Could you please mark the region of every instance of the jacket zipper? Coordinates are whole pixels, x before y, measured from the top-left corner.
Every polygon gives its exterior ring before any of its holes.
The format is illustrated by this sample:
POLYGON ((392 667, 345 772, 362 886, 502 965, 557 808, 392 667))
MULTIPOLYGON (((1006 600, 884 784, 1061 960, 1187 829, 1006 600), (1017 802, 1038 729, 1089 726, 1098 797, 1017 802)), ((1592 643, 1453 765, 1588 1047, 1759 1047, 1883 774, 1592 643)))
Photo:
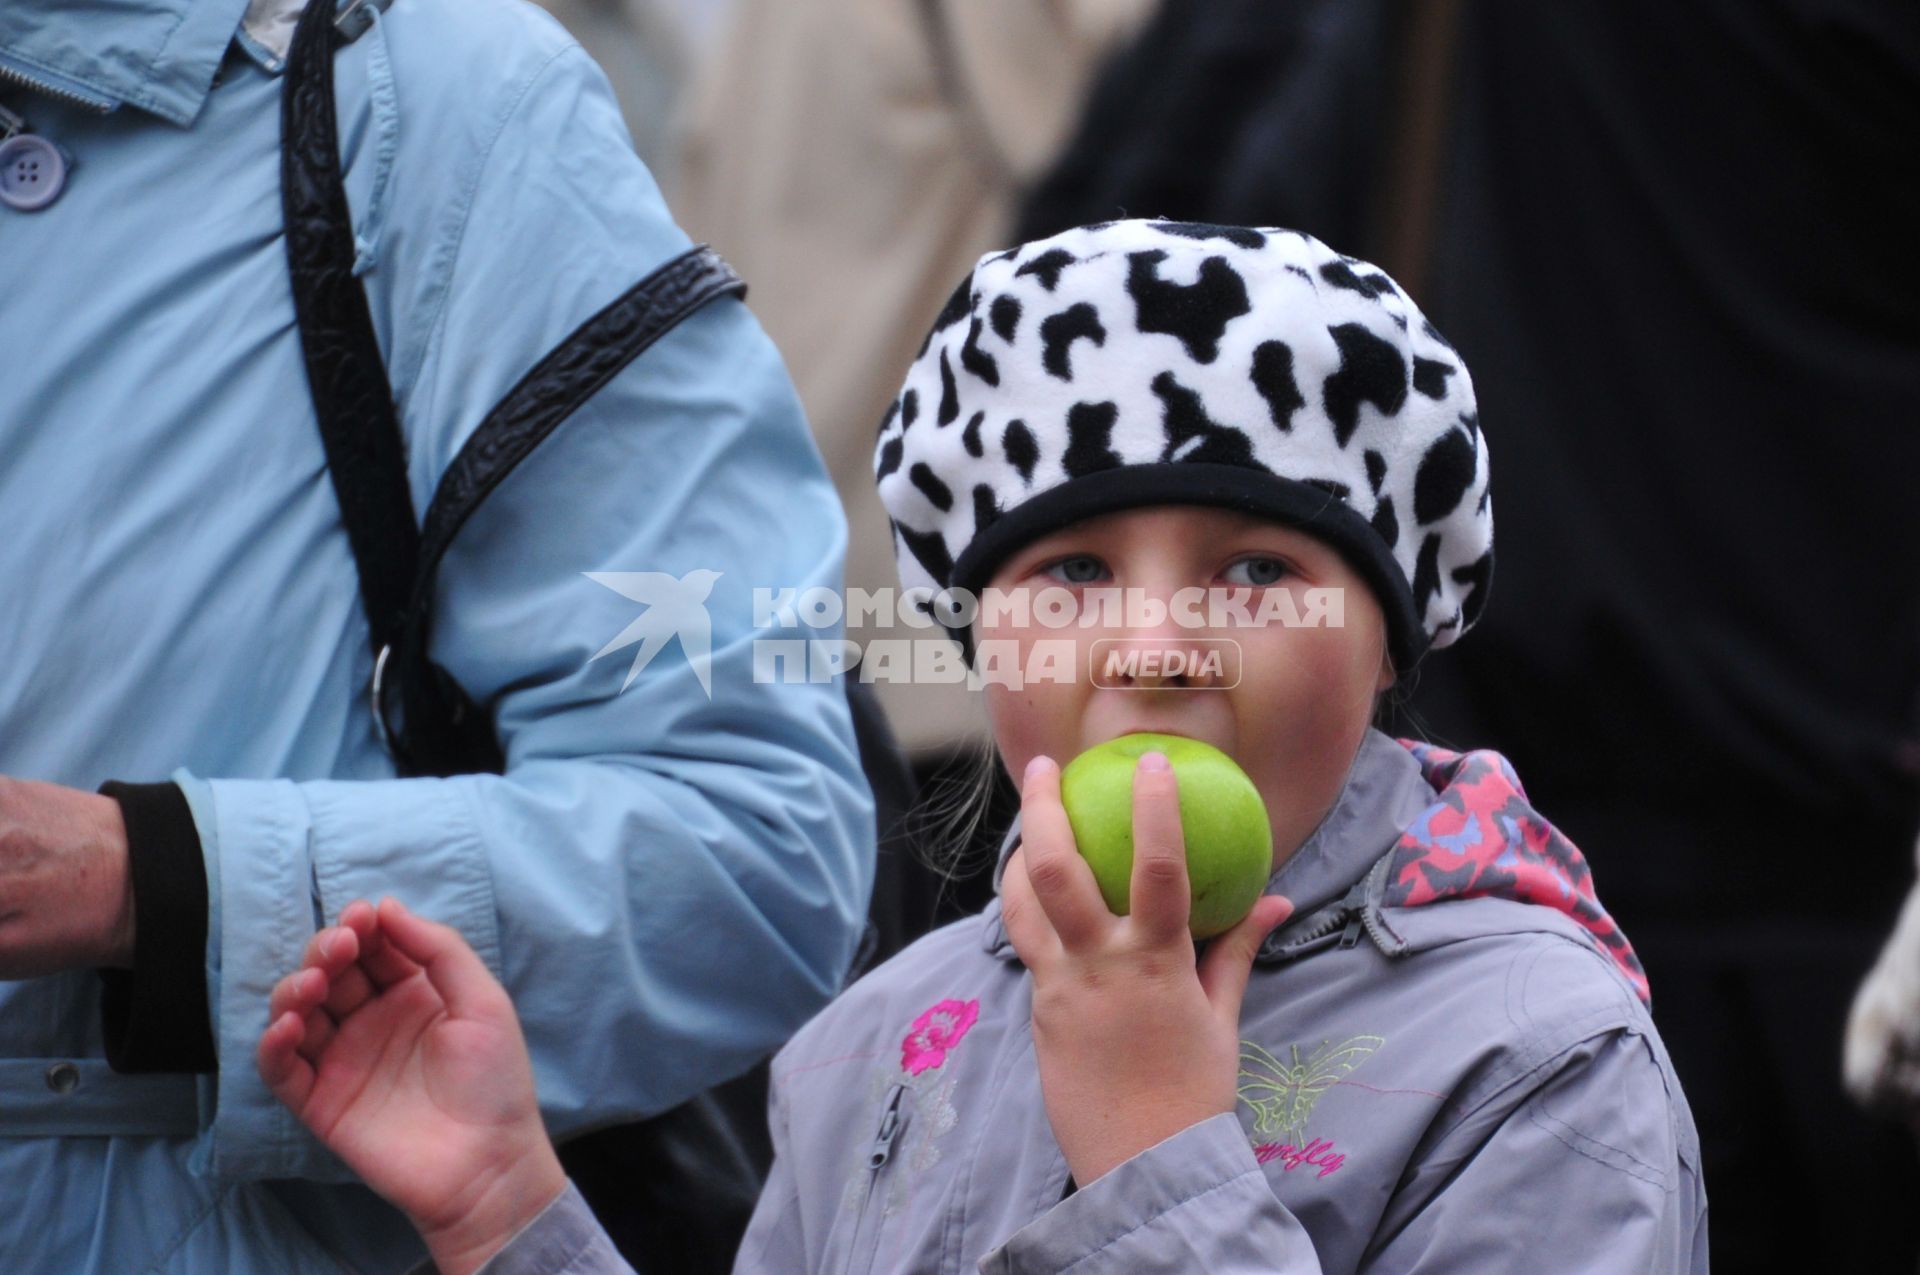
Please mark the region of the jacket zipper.
POLYGON ((908 1086, 896 1081, 889 1090, 878 1129, 869 1149, 866 1166, 868 1174, 866 1192, 857 1218, 846 1271, 851 1275, 857 1270, 863 1275, 870 1275, 877 1253, 881 1220, 875 1219, 870 1236, 865 1233, 884 1168, 890 1162, 894 1147, 905 1123, 899 1110, 908 1086))
POLYGON ((1313 944, 1320 942, 1354 924, 1358 919, 1354 909, 1347 907, 1334 907, 1308 929, 1298 934, 1288 936, 1285 942, 1274 950, 1274 956, 1283 952, 1298 952, 1313 944))
POLYGON ((114 103, 76 90, 67 89, 30 75, 0 62, 0 84, 15 84, 42 95, 100 114, 108 114, 113 108, 114 103))

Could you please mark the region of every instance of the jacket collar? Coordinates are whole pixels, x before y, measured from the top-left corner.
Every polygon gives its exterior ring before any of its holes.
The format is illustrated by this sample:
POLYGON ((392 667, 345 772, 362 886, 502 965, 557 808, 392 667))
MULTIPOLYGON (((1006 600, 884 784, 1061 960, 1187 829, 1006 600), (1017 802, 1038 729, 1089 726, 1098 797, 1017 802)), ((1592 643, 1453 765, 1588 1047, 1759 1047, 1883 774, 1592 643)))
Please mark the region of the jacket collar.
POLYGON ((103 111, 130 105, 185 128, 201 111, 218 69, 249 10, 249 0, 8 0, 0 6, 0 70, 32 83, 103 111))
MULTIPOLYGON (((1294 916, 1302 918, 1339 899, 1362 880, 1414 820, 1435 800, 1435 791, 1423 777, 1419 761, 1389 736, 1370 729, 1364 738, 1333 807, 1301 847, 1272 875, 1265 892, 1285 894, 1294 904, 1294 916)), ((984 946, 999 956, 1011 958, 1014 952, 1000 922, 998 894, 1007 860, 1020 841, 1018 816, 1001 845, 994 880, 996 898, 984 913, 984 946)))

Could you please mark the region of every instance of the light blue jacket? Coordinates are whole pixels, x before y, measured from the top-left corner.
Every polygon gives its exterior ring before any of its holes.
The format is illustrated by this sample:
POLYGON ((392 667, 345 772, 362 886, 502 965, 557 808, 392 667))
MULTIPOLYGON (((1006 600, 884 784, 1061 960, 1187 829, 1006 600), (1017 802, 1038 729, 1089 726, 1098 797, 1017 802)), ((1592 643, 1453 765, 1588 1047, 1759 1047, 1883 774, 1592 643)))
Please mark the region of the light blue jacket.
MULTIPOLYGON (((71 159, 66 189, 43 211, 0 210, 0 773, 79 786, 176 778, 188 796, 204 849, 212 903, 206 965, 219 1055, 218 1077, 116 1076, 102 1061, 97 976, 85 972, 0 987, 0 1271, 33 1273, 404 1270, 421 1251, 399 1221, 346 1176, 263 1089, 252 1060, 271 985, 296 965, 315 926, 354 898, 391 893, 462 930, 512 990, 527 1026, 550 1126, 558 1135, 665 1109, 769 1050, 826 1001, 848 968, 871 880, 871 808, 838 686, 754 681, 754 629, 752 590, 839 585, 845 531, 778 355, 737 300, 709 304, 610 382, 490 496, 443 563, 433 653, 495 716, 510 761, 506 775, 399 781, 370 727, 368 631, 306 387, 291 306, 278 188, 281 8, 242 0, 9 0, 0 7, 0 100, 71 159), (675 640, 623 690, 637 646, 592 658, 644 610, 585 572, 720 572, 711 595, 711 696, 675 640)), ((341 144, 362 272, 398 399, 417 511, 466 436, 532 363, 598 309, 688 245, 636 158, 602 76, 556 24, 515 0, 399 0, 336 59, 341 144)))

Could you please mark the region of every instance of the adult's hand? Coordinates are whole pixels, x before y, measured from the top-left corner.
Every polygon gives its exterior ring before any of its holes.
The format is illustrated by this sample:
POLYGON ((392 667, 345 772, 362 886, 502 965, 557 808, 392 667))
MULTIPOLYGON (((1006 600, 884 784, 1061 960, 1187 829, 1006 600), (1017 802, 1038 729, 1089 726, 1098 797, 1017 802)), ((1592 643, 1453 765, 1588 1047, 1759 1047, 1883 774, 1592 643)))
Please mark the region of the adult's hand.
POLYGON ((22 979, 82 968, 131 967, 134 948, 134 912, 125 824, 118 803, 110 797, 51 784, 0 776, 0 979, 22 979))

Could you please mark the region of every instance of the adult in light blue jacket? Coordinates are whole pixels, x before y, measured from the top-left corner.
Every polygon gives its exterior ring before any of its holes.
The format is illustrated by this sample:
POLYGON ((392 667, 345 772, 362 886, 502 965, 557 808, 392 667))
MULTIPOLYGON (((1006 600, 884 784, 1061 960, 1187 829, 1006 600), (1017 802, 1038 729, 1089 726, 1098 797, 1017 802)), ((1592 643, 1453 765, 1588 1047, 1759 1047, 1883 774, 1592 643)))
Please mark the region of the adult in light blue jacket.
MULTIPOLYGON (((41 1272, 399 1270, 419 1256, 410 1232, 313 1142, 264 1088, 251 1062, 272 984, 348 899, 389 892, 458 926, 512 990, 526 1017, 550 1128, 560 1135, 660 1111, 749 1064, 823 1004, 848 967, 871 876, 871 811, 839 688, 755 679, 752 590, 838 585, 844 525, 776 353, 737 300, 709 303, 613 378, 505 481, 461 532, 440 571, 432 654, 492 713, 508 759, 505 774, 401 780, 371 728, 367 622, 310 400, 291 303, 279 191, 281 65, 299 0, 11 0, 0 8, 0 131, 14 137, 0 186, 0 979, 0 1270, 41 1272), (586 573, 715 571, 706 678, 674 641, 630 677, 635 647, 594 659, 643 609, 586 573)), ((688 246, 630 147, 604 78, 555 24, 511 0, 398 0, 335 58, 341 145, 361 276, 396 395, 416 510, 477 423, 536 360, 596 311, 688 246)))

